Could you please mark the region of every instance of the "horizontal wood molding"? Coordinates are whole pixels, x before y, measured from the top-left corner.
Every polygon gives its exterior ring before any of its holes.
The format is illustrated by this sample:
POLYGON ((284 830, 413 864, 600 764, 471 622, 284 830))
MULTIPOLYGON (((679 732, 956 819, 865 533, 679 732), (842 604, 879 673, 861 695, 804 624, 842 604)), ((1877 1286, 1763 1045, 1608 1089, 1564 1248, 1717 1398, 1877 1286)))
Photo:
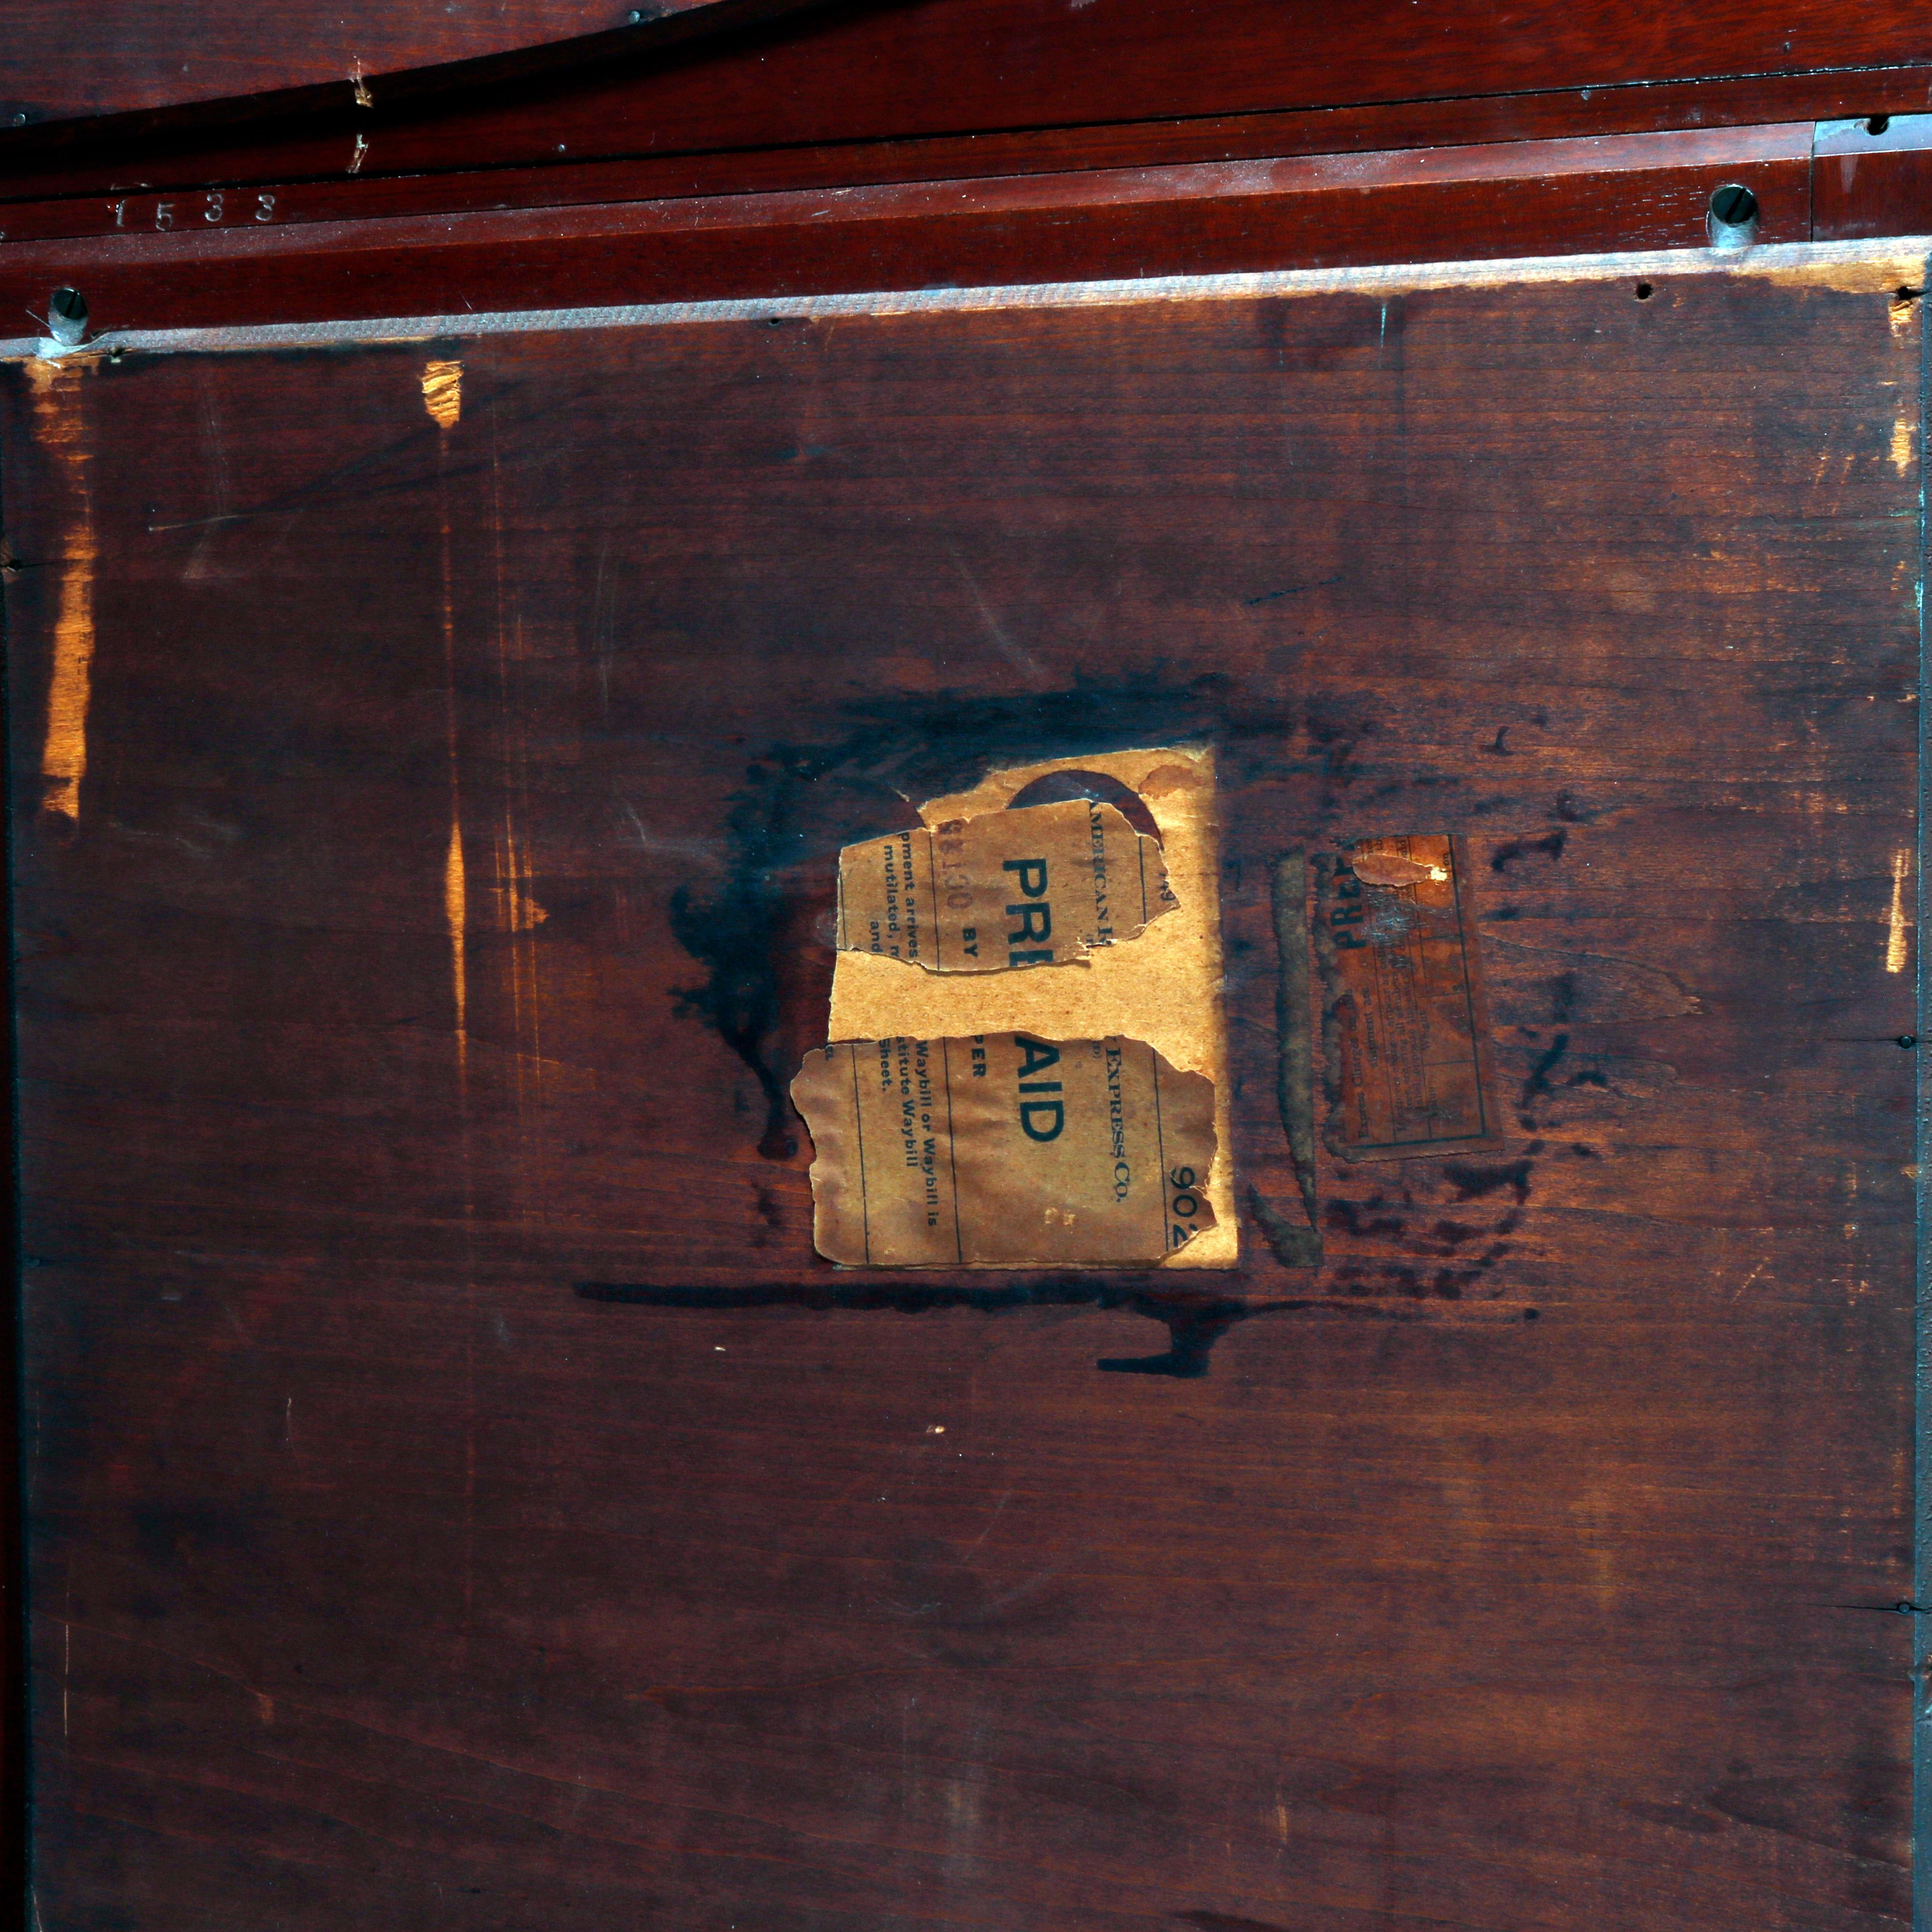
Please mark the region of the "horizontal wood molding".
POLYGON ((1814 233, 1821 238, 1860 238, 1932 228, 1932 114, 1861 118, 1820 126, 1814 148, 1814 233))
POLYGON ((180 204, 169 231, 18 244, 0 251, 0 316, 42 316, 54 286, 80 288, 96 332, 454 310, 556 307, 1305 267, 1708 244, 1706 208, 1716 186, 1736 181, 1757 196, 1763 242, 1809 238, 1811 126, 1799 123, 1767 128, 1061 174, 355 221, 257 221, 246 206, 180 204))
POLYGON ((634 9, 610 0, 450 0, 434 8, 382 6, 358 0, 326 9, 261 0, 198 0, 194 7, 154 7, 115 0, 92 8, 83 24, 56 0, 26 0, 8 9, 6 62, 0 80, 0 151, 125 140, 187 126, 196 130, 346 110, 362 111, 548 75, 674 46, 728 28, 766 21, 814 0, 655 0, 634 9))

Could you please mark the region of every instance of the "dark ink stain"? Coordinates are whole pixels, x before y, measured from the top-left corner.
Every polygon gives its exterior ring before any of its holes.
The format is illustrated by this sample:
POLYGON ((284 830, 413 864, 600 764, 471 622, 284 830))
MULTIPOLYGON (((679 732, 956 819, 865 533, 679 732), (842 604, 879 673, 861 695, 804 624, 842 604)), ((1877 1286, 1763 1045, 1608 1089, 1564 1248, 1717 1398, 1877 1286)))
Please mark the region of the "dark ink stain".
POLYGON ((1099 1358, 1096 1365, 1100 1370, 1196 1379, 1207 1375, 1212 1346, 1245 1315, 1246 1310, 1238 1305, 1224 1305, 1164 1315, 1171 1335, 1168 1349, 1157 1355, 1099 1358))
POLYGON ((1292 1220, 1278 1212, 1252 1182, 1249 1189, 1250 1208, 1280 1266, 1293 1268, 1314 1268, 1322 1266, 1324 1250, 1318 1229, 1305 1222, 1292 1220))
POLYGON ((1559 1033, 1534 1065, 1523 1085, 1519 1103, 1520 1124, 1527 1129, 1536 1125, 1533 1109, 1536 1100, 1554 1094, 1548 1076, 1567 1052, 1570 1040, 1567 1033, 1559 1033))
POLYGON ((1409 1310, 1353 1306, 1321 1294, 1251 1303, 1060 1272, 998 1286, 909 1286, 885 1283, 778 1282, 724 1287, 587 1282, 575 1284, 574 1293, 586 1301, 670 1310, 724 1312, 784 1306, 824 1311, 922 1312, 965 1307, 982 1312, 1087 1306, 1110 1312, 1127 1312, 1160 1323, 1168 1330, 1168 1349, 1148 1356, 1100 1358, 1095 1366, 1105 1371, 1196 1379, 1208 1374, 1210 1352, 1221 1336, 1244 1322, 1266 1316, 1315 1312, 1396 1321, 1418 1318, 1409 1310))
POLYGON ((1567 832, 1560 829, 1538 841, 1516 840, 1498 848, 1492 855, 1490 862, 1493 872, 1506 874, 1516 861, 1532 853, 1543 853, 1553 862, 1559 860, 1567 843, 1567 832))
POLYGON ((1570 1088, 1586 1086, 1592 1086, 1606 1090, 1610 1084, 1607 1076, 1598 1069, 1585 1069, 1572 1075, 1565 1084, 1570 1088))
POLYGON ((784 1224, 782 1207, 770 1189, 760 1184, 754 1186, 756 1210, 761 1225, 752 1234, 749 1246, 754 1250, 770 1246, 772 1234, 782 1230, 784 1224))
POLYGON ((1375 734, 1375 720, 1358 715, 1340 715, 1340 706, 1318 701, 1308 706, 1305 728, 1309 740, 1322 753, 1323 778, 1330 789, 1340 789, 1351 783, 1355 774, 1348 768, 1361 740, 1375 734))
POLYGON ((1519 920, 1522 916, 1521 908, 1513 905, 1496 908, 1484 916, 1496 922, 1508 922, 1519 920))
POLYGON ((670 894, 668 911, 672 933, 687 952, 710 970, 702 986, 673 989, 678 1014, 706 1020, 757 1078, 766 1102, 766 1120, 758 1150, 766 1159, 787 1160, 797 1150, 784 1088, 765 1050, 778 1018, 779 989, 775 963, 788 912, 778 877, 796 855, 798 834, 785 822, 784 778, 768 766, 753 766, 748 775, 752 788, 734 800, 728 826, 734 859, 730 879, 722 890, 701 896, 682 884, 670 894))
POLYGON ((1363 1217, 1365 1214, 1372 1214, 1382 1204, 1382 1197, 1376 1196, 1364 1204, 1339 1198, 1328 1203, 1323 1213, 1328 1226, 1353 1237, 1366 1238, 1383 1234, 1400 1234, 1406 1226, 1402 1220, 1392 1216, 1365 1220, 1363 1217))
POLYGON ((1510 727, 1504 726, 1498 729, 1493 742, 1486 748, 1490 755, 1506 757, 1514 755, 1506 742, 1510 727))
POLYGON ((1474 1236, 1478 1231, 1471 1226, 1445 1220, 1437 1222, 1431 1232, 1451 1251, 1474 1236))
POLYGON ((1586 1143, 1576 1142, 1571 1144, 1571 1153, 1579 1158, 1601 1160, 1600 1151, 1586 1143))
POLYGON ((1559 794, 1556 800, 1552 815, 1565 824, 1583 824, 1594 823, 1600 814, 1588 810, 1578 804, 1573 794, 1566 790, 1559 794))
POLYGON ((1519 1206, 1526 1202, 1530 1192, 1532 1162, 1526 1159, 1505 1165, 1477 1166, 1459 1162, 1444 1162, 1443 1174, 1457 1190, 1456 1200, 1462 1202, 1484 1198, 1506 1186, 1512 1189, 1519 1206))

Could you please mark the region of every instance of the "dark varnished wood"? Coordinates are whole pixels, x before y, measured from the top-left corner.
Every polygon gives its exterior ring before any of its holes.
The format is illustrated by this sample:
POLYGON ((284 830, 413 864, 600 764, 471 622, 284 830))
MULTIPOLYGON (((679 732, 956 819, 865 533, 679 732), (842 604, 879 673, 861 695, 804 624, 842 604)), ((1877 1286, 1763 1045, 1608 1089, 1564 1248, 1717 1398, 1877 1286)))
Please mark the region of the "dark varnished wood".
POLYGON ((124 198, 146 203, 136 227, 152 224, 152 201, 180 188, 270 190, 284 219, 397 214, 1028 173, 1728 128, 1881 113, 1902 116, 1932 106, 1932 68, 1907 64, 1882 68, 1416 100, 1362 106, 770 146, 717 146, 704 130, 682 137, 698 145, 668 151, 663 131, 603 74, 596 112, 578 112, 568 100, 587 84, 581 74, 458 106, 416 102, 362 112, 278 119, 266 128, 55 148, 17 148, 0 174, 4 236, 15 239, 109 232, 124 198))
POLYGON ((82 290, 95 332, 772 296, 1534 255, 1551 250, 1705 247, 1708 199, 1718 184, 1736 181, 1756 192, 1766 242, 1809 239, 1811 127, 1798 124, 1745 129, 979 179, 364 220, 283 222, 273 196, 128 196, 128 232, 12 247, 0 252, 0 314, 28 334, 58 285, 82 290), (157 208, 165 212, 169 232, 152 231, 157 208))
POLYGON ((1843 120, 1820 127, 1814 146, 1815 230, 1820 238, 1858 238, 1876 236, 1932 232, 1932 113, 1843 120))
MULTIPOLYGON (((637 62, 610 62, 596 69, 474 94, 460 103, 379 102, 373 110, 275 118, 267 124, 160 139, 98 138, 83 148, 17 143, 0 171, 1 234, 10 239, 100 233, 128 225, 125 198, 142 202, 136 228, 153 223, 153 202, 182 189, 267 189, 284 220, 664 197, 1108 168, 1673 131, 1922 111, 1932 103, 1932 68, 1916 65, 1573 88, 1133 122, 1113 116, 1095 124, 766 145, 754 128, 693 128, 671 141, 638 90, 637 62)), ((952 118, 962 128, 987 120, 987 102, 962 98, 952 118)), ((736 38, 718 58, 763 66, 755 41, 736 38)))
MULTIPOLYGON (((1090 172, 1118 178, 1124 170, 1318 156, 1360 158, 1365 185, 1390 180, 1391 165, 1532 176, 1576 173, 1580 139, 1599 142, 1593 172, 1621 176, 1637 156, 1673 152, 1661 141, 1614 138, 1623 130, 1591 124, 1618 117, 1577 107, 1568 140, 1491 139, 1493 104, 1470 101, 1402 131, 1442 137, 1384 151, 1355 136, 1389 120, 1342 110, 1325 117, 1255 116, 1208 124, 1174 123, 1022 136, 992 136, 592 162, 457 172, 302 179, 214 168, 206 152, 179 159, 187 179, 215 183, 184 194, 143 168, 124 186, 104 174, 100 191, 13 202, 5 210, 4 238, 11 242, 116 236, 124 238, 420 214, 572 207, 707 196, 1090 172), (1448 154, 1419 164, 1420 148, 1484 150, 1507 146, 1510 154, 1448 154)), ((1671 135, 1684 160, 1798 160, 1810 144, 1810 122, 1788 119, 1750 126, 1720 122, 1671 135)), ((1575 241, 1555 207, 1546 215, 1552 245, 1575 241)), ((339 136, 334 156, 354 158, 353 134, 339 136)), ((1781 184, 1782 220, 1790 227, 1792 196, 1781 184)))
MULTIPOLYGON (((416 132, 437 145, 430 165, 446 165, 470 113, 546 143, 529 158, 543 158, 555 141, 597 146, 621 128, 626 153, 769 146, 1606 88, 1673 82, 1780 80, 1837 70, 1892 69, 1932 62, 1932 32, 1922 10, 1896 0, 1855 8, 1803 0, 1768 9, 1727 1, 1692 22, 1597 0, 1538 0, 1502 14, 1464 0, 1384 0, 1340 9, 1308 0, 1230 0, 1180 15, 1169 0, 1118 0, 1114 5, 1042 8, 1022 0, 912 0, 827 8, 725 39, 670 65, 628 70, 616 41, 601 71, 572 71, 556 86, 520 77, 492 100, 450 103, 416 132)), ((437 33, 404 9, 392 25, 401 39, 437 33)), ((174 16, 155 14, 147 32, 172 38, 182 32, 174 16)), ((29 154, 56 137, 27 129, 16 145, 29 154)), ((62 47, 64 67, 81 71, 88 54, 62 47)), ((335 14, 308 28, 336 44, 335 14)), ((232 94, 256 92, 238 64, 232 94)), ((618 27, 624 14, 615 8, 595 26, 618 27)), ((549 0, 553 16, 570 11, 572 0, 549 0)))
POLYGON ((578 332, 411 347, 103 361, 74 382, 94 526, 93 689, 77 826, 37 815, 40 722, 72 508, 10 370, 4 447, 18 839, 40 1909, 49 1928, 420 1925, 1351 1932, 1426 1923, 1616 1932, 1878 1932, 1903 1918, 1910 1628, 1874 1610, 1908 1591, 1912 994, 1888 919, 1914 829, 1919 322, 1883 293, 1706 273, 1534 286, 578 332), (1324 1268, 1282 1268, 1251 1226, 1231 1276, 846 1277, 812 1256, 805 1149, 770 1134, 766 1085, 822 1028, 830 855, 985 760, 1208 734, 1220 746, 1238 1153, 1244 1182, 1292 1198, 1276 1100, 1272 860, 1371 831, 1457 830, 1473 854, 1508 1144, 1492 1160, 1320 1172, 1324 1268), (437 430, 419 388, 427 356, 463 361, 461 421, 437 430), (448 923, 452 820, 466 865, 461 1018, 448 923))
MULTIPOLYGON (((358 105, 349 82, 265 96, 268 70, 233 66, 226 100, 10 129, 0 112, 0 201, 82 197, 66 211, 28 207, 2 225, 14 236, 94 232, 125 196, 246 186, 271 191, 286 210, 311 178, 353 184, 339 212, 430 212, 490 205, 490 170, 568 171, 550 197, 506 178, 504 206, 580 199, 586 163, 622 160, 632 172, 603 187, 626 200, 700 193, 1661 130, 1924 110, 1932 101, 1919 16, 1904 8, 1804 20, 1786 13, 1659 40, 1627 10, 1564 10, 1562 29, 1445 0, 1434 19, 1310 8, 1304 20, 1256 4, 1220 8, 1186 30, 1186 59, 1171 58, 1177 28, 1162 4, 1018 16, 986 0, 814 10, 819 17, 724 32, 734 22, 787 9, 766 0, 706 0, 615 31, 484 59, 459 59, 452 39, 440 66, 378 74, 358 105), (1784 43, 1754 50, 1754 32, 1784 43)), ((88 37, 62 38, 62 86, 81 88, 92 61, 137 70, 141 56, 98 22, 88 37)), ((301 41, 250 16, 270 63, 311 58, 301 41)), ((202 23, 196 47, 218 66, 228 44, 218 16, 202 23)), ((368 24, 332 15, 304 29, 325 37, 368 24)), ((151 13, 145 33, 184 32, 175 14, 151 13)), ((439 31, 400 14, 391 28, 406 38, 439 31)), ((514 42, 537 16, 488 29, 514 42)), ((327 70, 346 76, 360 57, 344 54, 327 70)))
POLYGON ((326 8, 201 0, 192 8, 142 6, 130 0, 98 0, 84 17, 54 0, 16 0, 8 8, 0 139, 26 149, 100 138, 119 140, 185 126, 204 130, 225 124, 356 109, 528 77, 657 50, 728 26, 766 20, 806 0, 658 0, 634 10, 598 0, 448 0, 434 8, 384 5, 357 0, 326 8))

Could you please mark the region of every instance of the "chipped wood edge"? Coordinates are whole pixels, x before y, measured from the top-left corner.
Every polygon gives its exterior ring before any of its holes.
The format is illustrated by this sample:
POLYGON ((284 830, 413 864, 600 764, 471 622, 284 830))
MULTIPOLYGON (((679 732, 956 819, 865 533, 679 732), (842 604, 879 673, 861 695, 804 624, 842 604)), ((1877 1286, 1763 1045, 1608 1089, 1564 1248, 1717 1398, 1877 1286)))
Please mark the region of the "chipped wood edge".
POLYGON ((73 361, 122 352, 146 354, 243 352, 302 347, 441 342, 495 335, 818 317, 890 317, 1003 310, 1147 305, 1204 301, 1340 294, 1387 296, 1436 289, 1586 282, 1643 277, 1724 275, 1856 294, 1891 296, 1922 288, 1932 235, 1869 240, 1768 244, 1738 250, 1673 249, 1320 269, 729 299, 625 306, 110 332, 70 347, 45 338, 0 338, 0 362, 73 361))

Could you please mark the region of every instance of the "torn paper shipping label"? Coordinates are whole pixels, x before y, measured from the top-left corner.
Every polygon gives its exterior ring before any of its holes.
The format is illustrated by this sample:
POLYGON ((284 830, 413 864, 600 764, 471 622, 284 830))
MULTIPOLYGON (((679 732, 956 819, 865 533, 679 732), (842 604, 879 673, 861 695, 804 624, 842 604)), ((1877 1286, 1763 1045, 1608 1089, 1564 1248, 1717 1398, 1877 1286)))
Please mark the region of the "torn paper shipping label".
POLYGON ((1083 799, 978 814, 883 834, 846 848, 839 856, 838 944, 842 950, 890 956, 941 972, 986 972, 1064 963, 1083 958, 1093 949, 1135 940, 1151 920, 1176 906, 1157 839, 1136 831, 1113 804, 1083 799))
POLYGON ((1202 1075, 1177 1070, 1148 1043, 1126 1038, 1054 1040, 1005 1031, 962 1038, 896 1038, 832 1043, 811 1053, 791 1088, 812 1136, 815 1244, 821 1253, 844 1264, 914 1268, 1156 1264, 1216 1223, 1206 1187, 1216 1149, 1214 1085, 1202 1075))

